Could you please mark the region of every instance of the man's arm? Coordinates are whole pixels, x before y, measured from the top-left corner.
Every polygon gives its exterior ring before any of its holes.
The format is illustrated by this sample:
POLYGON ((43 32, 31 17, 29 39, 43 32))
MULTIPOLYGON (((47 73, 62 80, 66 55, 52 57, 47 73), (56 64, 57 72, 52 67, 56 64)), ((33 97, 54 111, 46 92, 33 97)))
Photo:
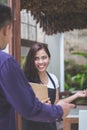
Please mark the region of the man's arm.
MULTIPOLYGON (((63 112, 65 108, 63 105, 63 103, 60 103, 56 105, 47 105, 42 103, 36 98, 34 93, 31 87, 28 83, 27 79, 26 79, 24 74, 21 70, 19 65, 17 63, 13 58, 9 58, 3 65, 1 71, 0 80, 2 80, 1 82, 2 88, 4 92, 8 102, 14 107, 14 109, 27 119, 29 119, 39 121, 46 121, 44 122, 53 121, 57 119, 57 118, 61 119, 63 115, 63 112)), ((68 114, 69 111, 71 106, 69 106, 66 113, 68 114)))

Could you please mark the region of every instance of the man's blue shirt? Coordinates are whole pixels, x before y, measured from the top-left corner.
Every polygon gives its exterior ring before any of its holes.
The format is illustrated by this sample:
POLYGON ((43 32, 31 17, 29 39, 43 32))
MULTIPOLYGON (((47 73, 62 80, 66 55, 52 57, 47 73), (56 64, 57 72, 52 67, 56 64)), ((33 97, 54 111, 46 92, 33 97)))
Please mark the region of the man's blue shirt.
POLYGON ((0 51, 0 130, 16 130, 15 113, 15 111, 19 112, 21 115, 27 119, 44 122, 54 121, 58 118, 61 119, 63 114, 63 111, 61 107, 59 106, 53 105, 49 105, 43 104, 36 98, 34 93, 30 85, 29 85, 27 80, 23 72, 22 72, 20 67, 14 58, 8 54, 7 54, 4 52, 0 51))

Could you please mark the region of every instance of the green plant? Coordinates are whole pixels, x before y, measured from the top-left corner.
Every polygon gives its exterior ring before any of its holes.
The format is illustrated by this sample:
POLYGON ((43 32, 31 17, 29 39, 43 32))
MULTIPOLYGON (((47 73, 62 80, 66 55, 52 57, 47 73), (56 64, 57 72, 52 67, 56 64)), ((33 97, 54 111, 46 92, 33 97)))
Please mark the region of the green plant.
MULTIPOLYGON (((82 65, 78 65, 76 64, 72 61, 65 61, 65 86, 64 84, 65 90, 71 90, 69 91, 77 90, 81 90, 86 88, 87 84, 87 64, 82 65)), ((71 54, 78 55, 82 56, 86 58, 87 58, 87 53, 81 52, 74 52, 71 54)))
POLYGON ((77 55, 87 58, 87 53, 81 52, 72 52, 73 55, 77 55))
POLYGON ((69 67, 66 67, 65 72, 65 90, 76 90, 80 89, 81 90, 86 88, 87 84, 87 64, 83 65, 72 65, 72 66, 68 68, 69 67))
POLYGON ((1 3, 6 3, 7 5, 8 1, 9 0, 0 0, 1 3))
POLYGON ((23 69, 24 64, 26 59, 26 56, 21 56, 21 68, 23 69))

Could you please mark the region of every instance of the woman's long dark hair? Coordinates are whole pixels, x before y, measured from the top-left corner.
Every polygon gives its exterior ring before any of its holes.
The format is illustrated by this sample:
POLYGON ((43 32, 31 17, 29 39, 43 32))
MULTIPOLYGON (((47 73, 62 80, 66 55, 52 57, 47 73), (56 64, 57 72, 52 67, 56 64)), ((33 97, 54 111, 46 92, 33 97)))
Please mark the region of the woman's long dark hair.
POLYGON ((24 67, 24 72, 27 78, 30 82, 39 83, 41 83, 38 73, 38 72, 35 66, 34 62, 37 51, 42 50, 40 49, 44 49, 50 59, 50 56, 51 58, 50 53, 48 49, 47 45, 41 43, 37 43, 33 45, 30 49, 26 58, 26 59, 24 67))

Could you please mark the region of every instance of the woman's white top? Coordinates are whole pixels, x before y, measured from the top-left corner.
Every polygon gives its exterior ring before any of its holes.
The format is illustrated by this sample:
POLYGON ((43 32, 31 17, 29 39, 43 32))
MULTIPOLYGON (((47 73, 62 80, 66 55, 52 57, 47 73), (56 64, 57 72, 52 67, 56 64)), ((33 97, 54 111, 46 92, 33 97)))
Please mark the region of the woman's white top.
MULTIPOLYGON (((53 74, 49 73, 49 74, 53 80, 55 84, 56 88, 60 87, 59 86, 58 80, 56 76, 53 74)), ((53 89, 54 89, 54 86, 50 78, 48 76, 48 80, 47 87, 53 89)))

